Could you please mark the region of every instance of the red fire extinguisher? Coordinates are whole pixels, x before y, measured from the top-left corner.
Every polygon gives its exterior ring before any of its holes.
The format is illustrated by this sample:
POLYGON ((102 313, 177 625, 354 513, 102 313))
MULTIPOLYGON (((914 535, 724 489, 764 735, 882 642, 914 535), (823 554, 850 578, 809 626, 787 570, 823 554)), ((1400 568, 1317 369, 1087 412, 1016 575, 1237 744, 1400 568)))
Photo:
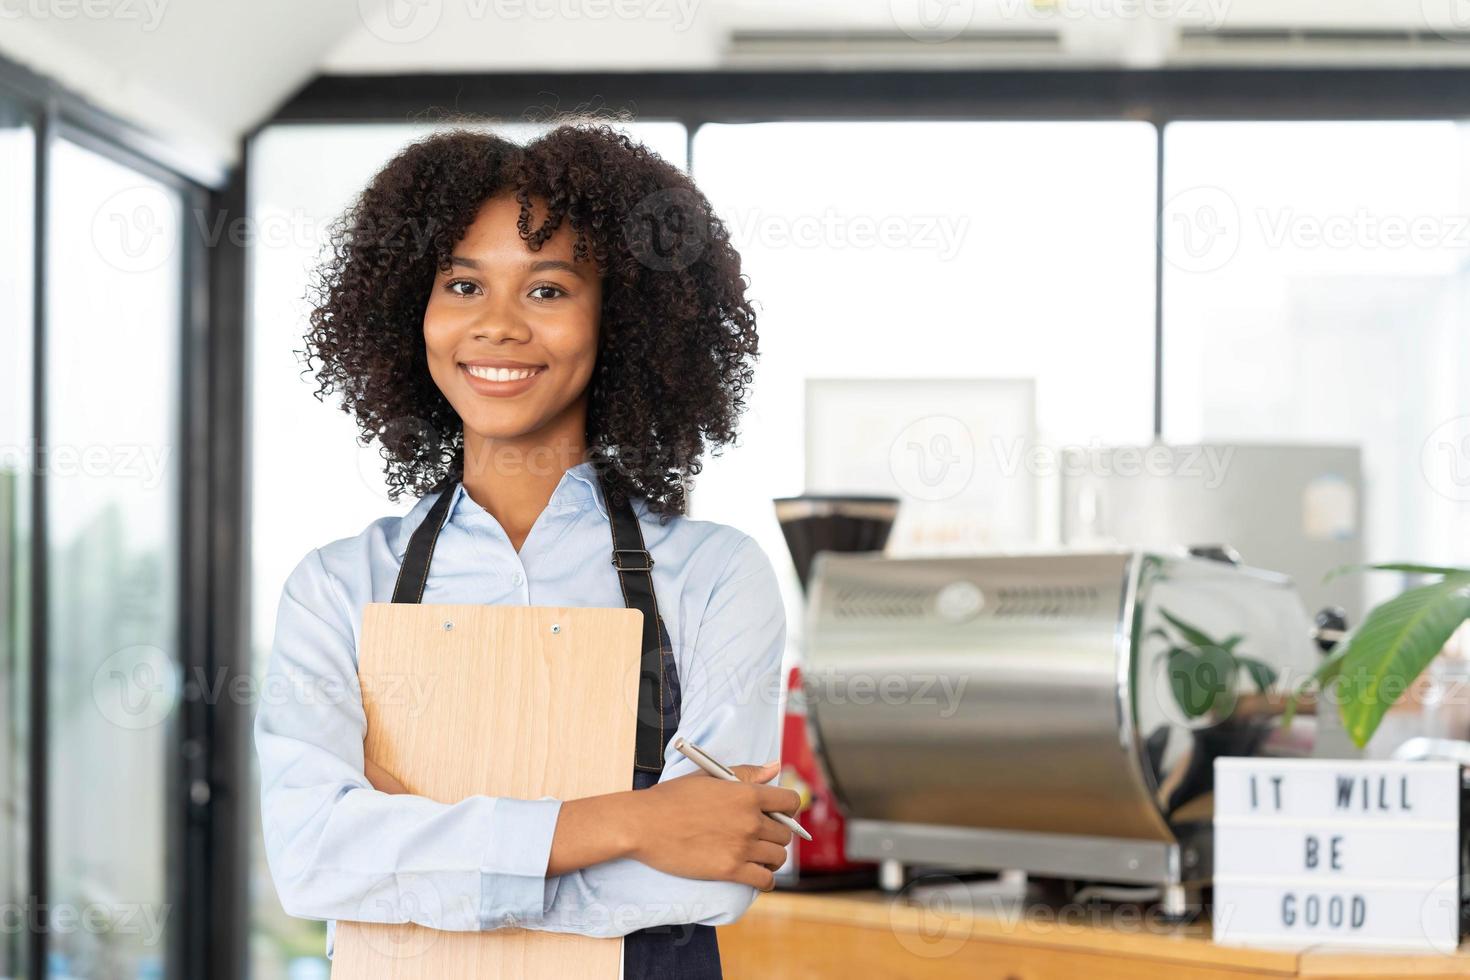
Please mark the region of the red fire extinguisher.
POLYGON ((806 704, 800 667, 793 666, 788 673, 787 696, 783 724, 780 783, 797 791, 802 801, 796 818, 812 836, 811 842, 794 836, 791 847, 791 855, 778 878, 778 885, 789 888, 814 887, 864 886, 871 881, 875 867, 873 863, 848 861, 845 852, 845 821, 833 792, 822 777, 808 733, 806 704))

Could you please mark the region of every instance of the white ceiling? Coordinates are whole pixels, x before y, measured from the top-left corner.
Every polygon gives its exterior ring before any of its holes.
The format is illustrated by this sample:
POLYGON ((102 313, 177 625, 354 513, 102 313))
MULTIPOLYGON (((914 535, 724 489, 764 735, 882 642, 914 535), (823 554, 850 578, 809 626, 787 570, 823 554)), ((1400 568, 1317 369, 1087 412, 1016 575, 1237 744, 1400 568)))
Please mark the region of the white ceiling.
POLYGON ((68 85, 104 108, 226 160, 233 159, 240 135, 268 117, 281 102, 317 73, 737 69, 768 67, 1065 66, 1250 63, 1444 64, 1470 62, 1470 7, 1461 0, 248 0, 0 0, 0 53, 68 85))

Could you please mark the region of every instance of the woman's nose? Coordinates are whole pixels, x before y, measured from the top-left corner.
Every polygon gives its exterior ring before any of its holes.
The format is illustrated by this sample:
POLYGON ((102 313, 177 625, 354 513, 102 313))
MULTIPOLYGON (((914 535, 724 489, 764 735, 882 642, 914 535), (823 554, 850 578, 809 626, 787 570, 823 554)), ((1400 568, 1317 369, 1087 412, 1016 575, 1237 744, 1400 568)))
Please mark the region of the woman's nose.
POLYGON ((530 330, 526 322, 510 304, 503 302, 486 302, 481 313, 474 321, 473 330, 475 338, 496 341, 507 339, 522 339, 530 337, 530 330))

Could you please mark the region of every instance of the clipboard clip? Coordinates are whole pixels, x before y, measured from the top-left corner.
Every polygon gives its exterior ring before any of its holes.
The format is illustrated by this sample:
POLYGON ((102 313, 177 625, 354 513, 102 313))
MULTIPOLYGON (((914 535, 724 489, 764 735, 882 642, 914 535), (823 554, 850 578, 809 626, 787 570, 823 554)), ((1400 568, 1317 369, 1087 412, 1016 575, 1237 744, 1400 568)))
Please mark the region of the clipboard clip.
POLYGON ((620 571, 650 571, 654 563, 651 553, 644 549, 618 549, 614 548, 612 554, 611 564, 620 571), (645 563, 641 568, 622 564, 619 554, 635 554, 644 556, 645 563))

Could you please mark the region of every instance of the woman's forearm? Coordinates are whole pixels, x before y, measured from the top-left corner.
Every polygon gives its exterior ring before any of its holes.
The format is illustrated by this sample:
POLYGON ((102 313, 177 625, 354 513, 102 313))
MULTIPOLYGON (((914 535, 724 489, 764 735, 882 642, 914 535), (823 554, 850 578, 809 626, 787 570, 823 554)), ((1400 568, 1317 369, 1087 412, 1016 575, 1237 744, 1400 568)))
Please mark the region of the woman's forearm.
POLYGON ((630 856, 637 850, 639 820, 636 815, 640 802, 635 791, 629 790, 596 796, 564 801, 559 811, 546 872, 547 878, 564 874, 607 861, 630 856))

